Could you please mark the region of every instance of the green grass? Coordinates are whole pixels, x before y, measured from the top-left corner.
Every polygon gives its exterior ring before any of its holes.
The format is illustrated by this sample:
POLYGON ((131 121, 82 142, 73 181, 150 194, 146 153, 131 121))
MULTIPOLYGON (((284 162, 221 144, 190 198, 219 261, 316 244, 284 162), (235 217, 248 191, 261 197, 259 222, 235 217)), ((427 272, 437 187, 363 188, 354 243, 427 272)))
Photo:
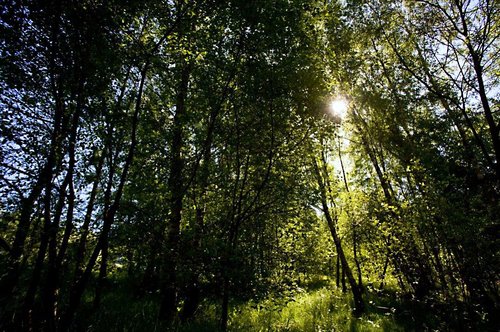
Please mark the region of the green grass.
POLYGON ((120 291, 115 291, 104 296, 101 306, 96 310, 91 310, 91 303, 87 303, 82 313, 78 315, 76 321, 77 329, 81 331, 95 332, 130 331, 164 331, 165 329, 157 319, 158 306, 156 298, 149 298, 136 299, 126 292, 120 291))
MULTIPOLYGON (((229 330, 234 331, 403 331, 394 318, 392 312, 384 313, 369 312, 361 318, 355 318, 351 311, 351 296, 331 287, 326 287, 307 292, 303 291, 296 292, 294 296, 278 300, 272 297, 257 302, 251 301, 240 304, 233 304, 230 315, 229 330)), ((156 299, 134 299, 129 293, 116 291, 104 297, 101 308, 92 314, 88 312, 80 315, 80 319, 91 316, 84 329, 84 321, 79 322, 79 330, 96 332, 129 331, 158 331, 201 332, 217 331, 218 313, 218 308, 216 304, 205 302, 195 320, 189 323, 168 328, 156 319, 158 305, 156 299)))
POLYGON ((370 312, 370 305, 367 314, 357 319, 352 314, 351 297, 334 288, 326 287, 312 292, 303 292, 298 294, 286 303, 277 303, 271 298, 255 303, 251 302, 240 306, 233 310, 230 323, 230 330, 235 331, 362 331, 404 331, 403 327, 398 324, 392 312, 388 310, 384 313, 370 312))
MULTIPOLYGON (((229 331, 358 331, 364 332, 379 331, 494 331, 492 325, 472 325, 460 315, 451 316, 445 312, 453 311, 454 306, 446 303, 431 304, 404 299, 389 291, 383 294, 365 293, 366 313, 358 319, 352 315, 353 300, 349 292, 345 293, 333 285, 326 282, 319 287, 311 287, 308 291, 299 289, 284 296, 272 296, 256 301, 232 303, 230 312, 229 331)), ((155 294, 142 298, 135 298, 126 287, 118 287, 104 296, 101 307, 96 311, 92 311, 88 301, 78 316, 75 330, 98 332, 129 331, 146 331, 205 332, 217 331, 220 306, 218 302, 205 301, 199 309, 195 319, 187 324, 168 326, 156 319, 158 310, 158 298, 155 294)), ((455 307, 455 312, 461 312, 459 308, 455 307)))

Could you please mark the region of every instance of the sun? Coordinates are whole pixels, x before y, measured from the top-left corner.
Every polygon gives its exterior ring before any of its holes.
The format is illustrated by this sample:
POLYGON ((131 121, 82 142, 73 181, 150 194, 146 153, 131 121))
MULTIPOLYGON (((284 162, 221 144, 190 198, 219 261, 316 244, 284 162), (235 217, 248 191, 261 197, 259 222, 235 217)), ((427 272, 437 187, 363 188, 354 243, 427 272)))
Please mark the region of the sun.
POLYGON ((331 101, 329 107, 331 113, 336 117, 340 119, 342 119, 346 116, 348 109, 348 105, 349 107, 347 100, 342 98, 338 98, 331 101))

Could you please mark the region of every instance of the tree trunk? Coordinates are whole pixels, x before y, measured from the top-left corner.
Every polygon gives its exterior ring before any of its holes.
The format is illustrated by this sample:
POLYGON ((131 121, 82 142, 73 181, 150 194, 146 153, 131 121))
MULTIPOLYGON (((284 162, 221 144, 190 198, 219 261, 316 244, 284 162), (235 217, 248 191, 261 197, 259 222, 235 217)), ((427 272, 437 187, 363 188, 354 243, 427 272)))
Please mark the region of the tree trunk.
POLYGON ((389 262, 390 256, 390 254, 388 250, 384 264, 383 269, 381 276, 380 287, 379 285, 379 290, 383 290, 384 286, 385 279, 389 262))
POLYGON ((77 246, 75 257, 75 270, 74 277, 75 281, 80 277, 83 272, 82 268, 82 264, 85 256, 86 246, 87 237, 89 232, 90 224, 92 220, 92 214, 99 185, 101 178, 102 171, 106 157, 106 152, 102 151, 97 165, 96 166, 96 171, 94 180, 92 186, 91 192, 87 203, 87 207, 83 223, 80 229, 81 234, 77 246))
POLYGON ((336 287, 339 288, 340 286, 340 259, 338 254, 337 252, 336 263, 336 287))
POLYGON ((357 271, 358 277, 358 285, 361 290, 363 290, 362 273, 361 266, 358 257, 358 246, 357 239, 356 228, 353 224, 352 229, 353 227, 353 235, 352 233, 353 239, 353 256, 357 271))
POLYGON ((52 181, 61 143, 61 135, 63 116, 63 108, 62 101, 58 101, 56 107, 54 121, 54 126, 51 139, 50 150, 46 163, 42 169, 35 184, 32 189, 29 196, 22 199, 21 206, 21 212, 13 243, 11 247, 10 253, 7 264, 8 266, 5 276, 1 279, 0 288, 0 304, 7 300, 12 296, 20 274, 19 268, 20 264, 20 260, 24 251, 24 246, 31 224, 31 214, 36 201, 38 200, 44 188, 51 188, 52 186, 48 184, 52 181))
POLYGON ((95 291, 95 295, 93 304, 94 310, 98 308, 101 302, 102 297, 102 293, 105 287, 106 281, 108 261, 108 256, 109 236, 104 241, 101 251, 101 261, 97 283, 95 291))
POLYGON ((342 274, 341 272, 342 277, 341 280, 342 288, 342 292, 345 293, 347 292, 346 279, 346 272, 344 268, 342 268, 342 274))
MULTIPOLYGON (((430 290, 429 288, 432 283, 431 277, 428 265, 423 262, 423 258, 416 244, 413 239, 404 243, 408 246, 407 251, 410 253, 411 261, 400 255, 392 254, 396 270, 401 273, 407 279, 408 283, 413 289, 414 293, 422 297, 430 290), (423 279, 423 273, 428 274, 423 279)), ((399 209, 400 207, 393 195, 393 190, 389 181, 386 177, 380 166, 374 151, 369 144, 365 134, 363 132, 363 128, 358 124, 357 128, 360 133, 362 144, 376 172, 380 184, 383 190, 384 196, 388 205, 399 209)), ((389 244, 392 238, 397 238, 398 234, 386 236, 387 250, 391 251, 389 244)), ((401 219, 395 211, 390 209, 389 213, 396 222, 401 219)), ((362 117, 355 113, 356 119, 367 129, 367 125, 362 117)))
MULTIPOLYGON (((336 221, 332 217, 328 205, 325 184, 320 172, 317 162, 314 159, 314 166, 318 184, 320 189, 323 211, 331 234, 334 241, 339 258, 342 265, 342 270, 348 280, 354 299, 355 307, 354 314, 358 316, 362 314, 366 308, 362 297, 362 293, 355 280, 344 253, 336 228, 336 221)), ((326 173, 325 176, 329 176, 326 173)))
POLYGON ((44 229, 42 232, 41 240, 30 283, 25 298, 22 310, 21 311, 22 315, 20 324, 23 328, 32 329, 33 327, 33 309, 35 298, 36 292, 38 288, 41 277, 43 265, 45 258, 47 250, 48 244, 48 225, 44 223, 44 229))
POLYGON ((221 316, 219 326, 220 330, 224 332, 227 331, 228 323, 229 301, 229 279, 227 275, 225 275, 223 280, 222 299, 221 312, 221 316))
MULTIPOLYGON (((200 193, 197 198, 196 207, 196 215, 195 219, 193 248, 200 249, 201 245, 201 240, 204 227, 205 207, 204 197, 207 191, 209 176, 209 167, 212 157, 212 147, 214 131, 217 119, 223 107, 223 104, 229 93, 229 87, 234 78, 237 67, 235 65, 226 82, 223 88, 220 99, 210 113, 206 137, 203 148, 203 156, 201 160, 202 165, 200 171, 200 193)), ((193 316, 198 306, 201 299, 201 292, 199 282, 199 273, 195 271, 193 276, 187 287, 186 294, 183 307, 180 314, 181 321, 185 322, 193 316)), ((238 48, 238 55, 241 49, 241 43, 238 48)), ((237 61, 240 61, 238 56, 237 61)))
POLYGON ((129 169, 133 161, 137 142, 137 130, 139 122, 139 118, 142 102, 142 96, 144 89, 146 78, 150 63, 147 60, 142 70, 132 121, 131 140, 118 186, 115 194, 113 203, 103 218, 103 228, 96 245, 85 270, 82 275, 75 284, 70 291, 70 297, 67 309, 60 321, 59 328, 62 332, 68 330, 71 325, 74 315, 80 304, 81 298, 89 280, 94 266, 97 260, 99 254, 108 236, 110 228, 114 221, 115 215, 119 207, 129 169))
POLYGON ((457 8, 459 12, 463 31, 459 31, 465 38, 465 43, 471 57, 478 86, 478 91, 487 124, 490 134, 496 161, 495 165, 495 169, 497 177, 497 182, 500 182, 500 124, 495 123, 495 121, 488 98, 484 82, 483 71, 483 66, 481 62, 481 57, 486 54, 478 53, 471 42, 474 38, 470 36, 466 14, 461 6, 457 4, 457 8))
POLYGON ((171 146, 171 156, 172 154, 170 174, 168 182, 168 188, 171 195, 171 199, 170 214, 168 222, 168 232, 165 244, 166 245, 164 265, 165 270, 162 282, 162 299, 159 312, 159 318, 170 322, 174 319, 177 309, 177 277, 178 249, 180 234, 180 224, 182 216, 183 201, 185 188, 183 177, 184 160, 182 154, 182 149, 184 145, 183 128, 185 122, 186 110, 186 103, 191 67, 192 66, 183 60, 181 72, 181 77, 178 90, 176 104, 176 112, 173 121, 173 134, 171 146))
POLYGON ((69 162, 67 172, 64 183, 62 187, 57 209, 56 209, 53 220, 50 227, 48 251, 48 266, 47 277, 43 297, 44 306, 46 307, 44 316, 47 322, 47 326, 52 330, 56 330, 57 310, 57 296, 59 284, 60 270, 61 265, 59 263, 64 258, 67 242, 69 238, 73 223, 73 212, 75 195, 73 181, 74 170, 76 162, 75 152, 80 116, 83 100, 83 81, 80 81, 78 88, 78 99, 76 107, 72 117, 71 126, 71 130, 68 145, 68 150, 69 162), (58 235, 62 214, 62 210, 65 203, 66 196, 68 196, 66 226, 64 238, 58 254, 58 235), (67 187, 69 187, 69 193, 66 194, 67 187))
MULTIPOLYGON (((351 221, 352 238, 353 244, 353 256, 355 264, 357 269, 358 277, 358 284, 360 289, 363 289, 362 279, 362 275, 360 263, 358 257, 358 252, 357 231, 356 226, 354 221, 349 211, 347 211, 348 216, 351 221)), ((339 158, 342 174, 344 185, 347 193, 350 193, 342 157, 341 148, 340 138, 339 137, 338 146, 338 152, 339 158)), ((351 199, 349 195, 349 200, 351 199)))

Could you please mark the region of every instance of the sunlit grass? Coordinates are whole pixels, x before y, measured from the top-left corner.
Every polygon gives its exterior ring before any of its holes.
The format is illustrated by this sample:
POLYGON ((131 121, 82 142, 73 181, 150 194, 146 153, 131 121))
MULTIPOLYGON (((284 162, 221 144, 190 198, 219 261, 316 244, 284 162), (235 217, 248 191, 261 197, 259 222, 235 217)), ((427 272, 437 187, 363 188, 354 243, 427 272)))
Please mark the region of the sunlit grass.
MULTIPOLYGON (((258 302, 252 301, 241 304, 234 304, 231 310, 229 326, 229 331, 403 331, 404 329, 397 324, 392 313, 381 313, 369 312, 361 318, 355 318, 352 314, 352 297, 347 293, 343 293, 332 285, 311 291, 300 291, 285 299, 278 299, 271 296, 258 302)), ((158 307, 157 301, 133 299, 126 292, 119 294, 115 292, 104 298, 102 307, 94 313, 90 325, 84 330, 89 331, 178 331, 182 332, 199 331, 217 331, 219 313, 217 304, 205 301, 196 319, 186 324, 167 327, 156 319, 158 307)))
POLYGON ((351 297, 334 288, 323 288, 317 291, 298 293, 294 299, 282 304, 277 303, 270 298, 258 303, 251 302, 240 306, 233 311, 230 325, 230 329, 234 331, 404 331, 403 327, 398 326, 391 312, 381 313, 369 312, 361 318, 355 318, 352 314, 351 297))
MULTIPOLYGON (((366 313, 358 319, 352 315, 353 302, 350 292, 344 293, 327 280, 307 284, 307 290, 299 288, 286 294, 275 294, 259 300, 243 302, 233 302, 230 309, 229 331, 356 331, 417 331, 432 330, 447 331, 460 330, 466 326, 465 330, 492 331, 490 324, 474 325, 464 314, 458 315, 447 314, 448 311, 462 312, 458 306, 453 307, 448 304, 429 303, 405 299, 389 289, 380 294, 372 290, 365 293, 366 313)), ((84 309, 78 315, 74 330, 79 331, 154 331, 205 332, 218 331, 220 312, 220 302, 215 299, 208 299, 203 302, 194 319, 186 323, 169 325, 158 320, 159 296, 153 293, 143 297, 134 296, 130 289, 124 286, 106 294, 100 308, 96 310, 91 310, 91 296, 87 300, 84 309)))

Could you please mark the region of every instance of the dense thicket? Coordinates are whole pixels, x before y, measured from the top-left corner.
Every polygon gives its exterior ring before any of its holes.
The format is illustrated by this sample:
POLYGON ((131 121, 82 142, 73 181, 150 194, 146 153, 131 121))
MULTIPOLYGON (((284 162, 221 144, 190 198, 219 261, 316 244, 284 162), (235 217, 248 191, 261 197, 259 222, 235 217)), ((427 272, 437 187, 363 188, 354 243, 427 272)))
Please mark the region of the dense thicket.
POLYGON ((156 317, 166 327, 194 320, 206 302, 217 303, 218 328, 227 330, 232 302, 284 297, 318 280, 331 279, 353 294, 353 313, 359 317, 367 310, 366 294, 388 290, 418 304, 446 304, 455 309, 446 318, 452 329, 494 326, 499 303, 500 195, 499 4, 491 1, 320 1, 302 0, 251 1, 185 0, 111 1, 27 0, 2 3, 0 26, 1 193, 0 240, 0 326, 2 330, 87 330, 87 318, 101 309, 104 298, 126 285, 134 298, 152 300, 157 306, 156 317), (329 104, 337 98, 348 102, 347 115, 331 114, 329 104))

